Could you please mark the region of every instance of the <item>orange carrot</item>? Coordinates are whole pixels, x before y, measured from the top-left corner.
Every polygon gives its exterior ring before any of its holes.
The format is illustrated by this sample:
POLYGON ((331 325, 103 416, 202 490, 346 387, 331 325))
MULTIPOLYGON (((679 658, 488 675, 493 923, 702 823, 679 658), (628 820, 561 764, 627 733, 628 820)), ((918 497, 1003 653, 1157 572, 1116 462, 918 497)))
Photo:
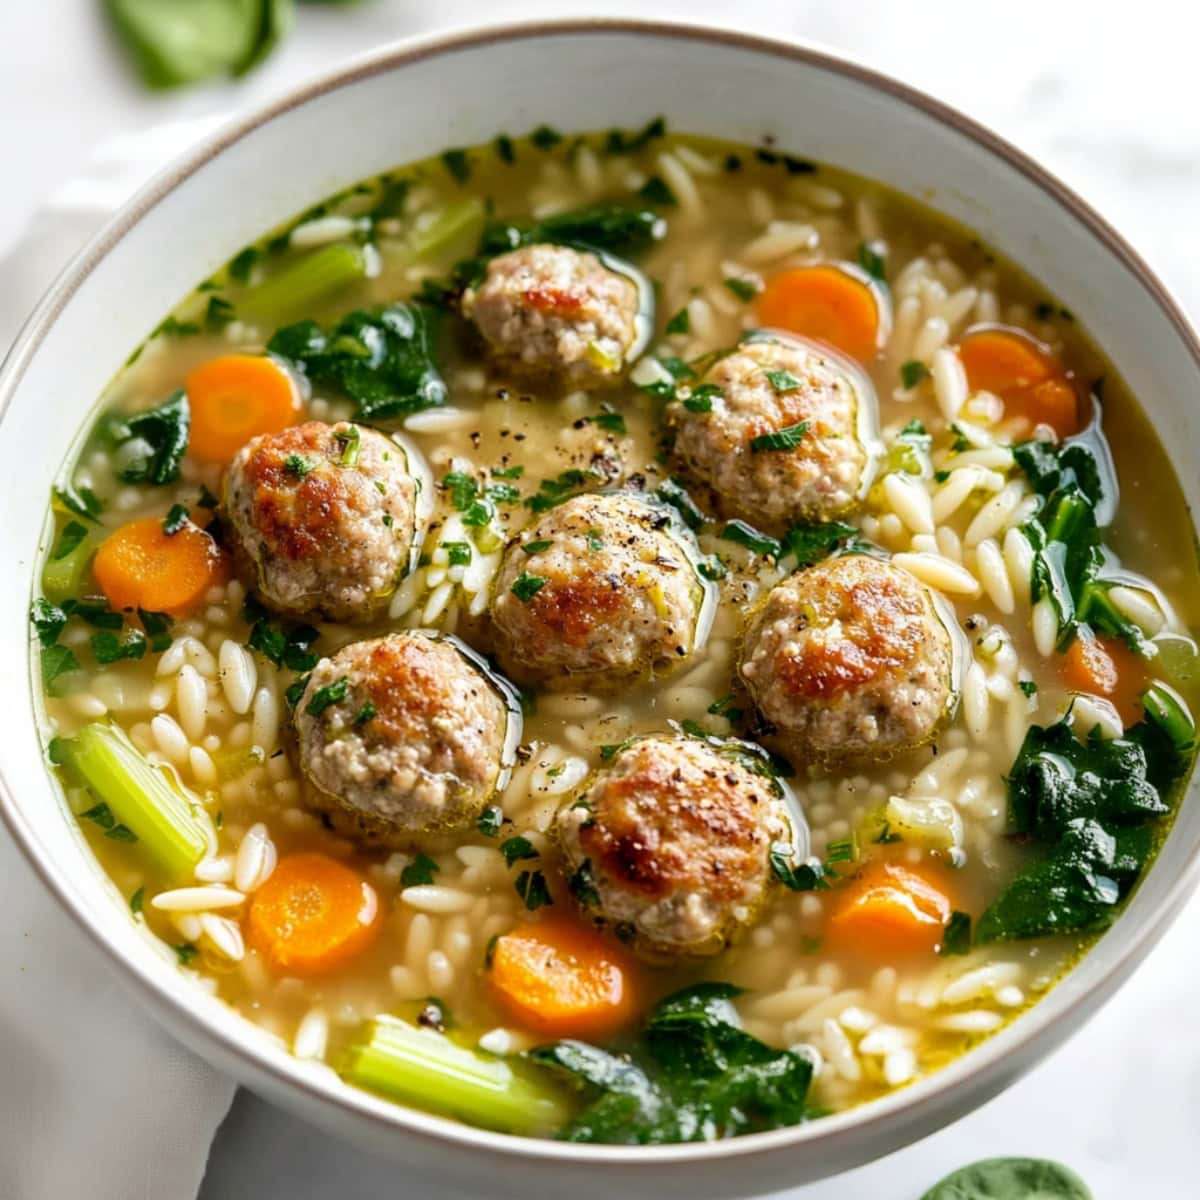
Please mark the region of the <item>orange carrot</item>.
POLYGON ((248 940, 275 972, 304 977, 326 973, 344 964, 371 944, 379 931, 380 911, 375 890, 355 871, 332 858, 316 853, 298 853, 280 860, 271 876, 252 896, 246 917, 248 940))
POLYGON ((857 360, 866 361, 875 357, 879 347, 880 312, 877 297, 871 286, 856 275, 836 265, 819 265, 788 269, 770 278, 756 303, 757 317, 763 325, 826 341, 857 360))
POLYGON ((276 432, 296 422, 300 410, 301 395, 294 379, 286 368, 270 357, 236 354, 214 358, 192 370, 184 381, 191 414, 189 452, 204 461, 223 464, 228 462, 247 441, 260 434, 276 432))
POLYGON ((605 1037, 627 1025, 637 1014, 633 962, 598 933, 568 917, 551 915, 536 922, 523 924, 496 939, 490 959, 490 982, 498 1000, 517 1023, 548 1037, 605 1037))
POLYGON ((827 923, 827 937, 830 942, 870 958, 886 958, 933 950, 940 940, 953 910, 944 871, 929 863, 913 866, 875 859, 868 863, 831 895, 832 910, 827 923))
POLYGON ((1140 698, 1149 681, 1144 661, 1117 639, 1080 633, 1059 660, 1059 674, 1068 689, 1100 696, 1110 700, 1127 726, 1140 719, 1142 709, 1140 698))
POLYGON ((228 579, 228 559, 209 534, 188 521, 174 534, 165 534, 161 518, 144 518, 120 527, 100 544, 93 561, 93 570, 96 580, 114 610, 141 608, 153 612, 162 612, 177 616, 184 615, 199 604, 210 587, 228 579))
POLYGON ((1050 425, 1060 437, 1067 437, 1079 429, 1079 397, 1058 359, 1031 337, 1020 330, 987 327, 968 334, 961 343, 959 353, 971 391, 984 390, 995 394, 1005 402, 1006 415, 1023 416, 1032 422, 1050 425))

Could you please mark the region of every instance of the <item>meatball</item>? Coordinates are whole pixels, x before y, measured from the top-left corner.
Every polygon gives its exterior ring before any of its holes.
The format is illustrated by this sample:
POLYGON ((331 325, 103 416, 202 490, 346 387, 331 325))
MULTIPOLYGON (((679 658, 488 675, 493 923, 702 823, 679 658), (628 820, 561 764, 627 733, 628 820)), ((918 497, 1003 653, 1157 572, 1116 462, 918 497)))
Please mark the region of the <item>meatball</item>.
POLYGON ((613 683, 646 673, 664 674, 691 655, 702 643, 712 618, 713 588, 697 574, 695 544, 669 508, 629 493, 598 493, 575 497, 551 510, 509 543, 497 575, 491 606, 498 656, 506 671, 527 682, 568 683, 570 676, 588 676, 592 684, 613 683))
POLYGON ((830 559, 790 577, 770 591, 744 637, 739 672, 762 717, 775 728, 779 747, 797 762, 886 758, 930 740, 956 701, 954 641, 929 589, 903 569, 863 554, 830 559))
POLYGON ((237 453, 224 478, 223 511, 236 556, 264 603, 283 614, 337 620, 364 620, 379 614, 407 570, 422 519, 422 484, 412 471, 421 467, 416 452, 371 429, 343 422, 333 425, 313 421, 252 439, 237 453))
POLYGON ((556 245, 538 243, 492 258, 481 284, 463 294, 463 313, 475 323, 496 357, 532 373, 557 374, 582 387, 615 382, 647 335, 640 312, 641 295, 634 277, 612 269, 594 254, 556 245))
POLYGON ((796 854, 797 829, 784 787, 759 767, 752 748, 736 742, 719 745, 694 738, 655 736, 635 740, 616 754, 609 765, 596 772, 557 813, 553 831, 563 854, 572 894, 593 917, 611 925, 642 956, 655 961, 715 955, 755 920, 776 882, 769 855, 775 846, 796 854))
POLYGON ((422 834, 458 829, 472 824, 507 776, 520 731, 520 709, 464 647, 448 639, 416 633, 405 633, 349 644, 316 666, 295 709, 300 765, 309 785, 309 802, 365 842, 389 845, 408 844, 422 834))
POLYGON ((772 334, 755 336, 713 364, 700 383, 711 391, 706 411, 694 412, 678 401, 668 407, 667 420, 674 433, 674 453, 684 474, 711 490, 723 515, 742 519, 777 532, 796 521, 827 521, 849 511, 867 491, 874 462, 876 403, 870 383, 854 365, 832 351, 801 340, 772 334), (761 438, 790 429, 773 447, 761 438))

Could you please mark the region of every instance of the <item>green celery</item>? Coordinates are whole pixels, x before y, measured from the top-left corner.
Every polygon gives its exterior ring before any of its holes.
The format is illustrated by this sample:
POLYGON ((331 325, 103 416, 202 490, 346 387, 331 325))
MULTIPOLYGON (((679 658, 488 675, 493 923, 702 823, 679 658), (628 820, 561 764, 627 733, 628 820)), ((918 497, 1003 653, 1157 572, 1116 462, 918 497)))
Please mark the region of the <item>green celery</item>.
POLYGON ((458 250, 465 254, 476 244, 486 224, 487 212, 483 200, 478 197, 473 197, 449 205, 425 228, 408 236, 408 248, 414 259, 425 259, 447 256, 451 250, 458 250))
POLYGON ((305 315, 312 305, 344 287, 365 277, 367 270, 367 258, 363 248, 349 243, 339 243, 325 246, 287 266, 244 293, 237 305, 238 314, 249 321, 280 324, 298 316, 305 315))
POLYGON ((561 1126, 569 1114, 557 1091, 517 1071, 503 1060, 462 1047, 441 1034, 419 1028, 389 1015, 380 1015, 366 1025, 364 1038, 350 1048, 341 1069, 342 1077, 354 1085, 487 1128, 527 1135, 549 1134, 561 1126))
POLYGON ((96 546, 95 539, 88 535, 64 557, 56 559, 48 555, 43 568, 42 581, 43 593, 47 599, 57 604, 69 599, 77 598, 84 590, 84 583, 96 546))
POLYGON ((145 848, 172 879, 189 875, 209 848, 205 830, 190 801, 162 770, 154 766, 139 752, 120 727, 100 722, 85 726, 75 737, 63 741, 60 748, 61 760, 78 780, 86 786, 97 800, 107 804, 117 821, 132 830, 145 848))

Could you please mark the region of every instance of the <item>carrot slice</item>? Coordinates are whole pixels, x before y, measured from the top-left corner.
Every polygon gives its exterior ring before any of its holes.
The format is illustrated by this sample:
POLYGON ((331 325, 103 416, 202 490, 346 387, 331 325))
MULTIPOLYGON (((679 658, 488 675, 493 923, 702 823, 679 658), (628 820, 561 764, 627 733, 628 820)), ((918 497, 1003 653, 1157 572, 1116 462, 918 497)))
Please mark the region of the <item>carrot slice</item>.
POLYGON ((281 859, 269 879, 253 894, 247 913, 247 939, 274 971, 299 976, 312 976, 332 971, 368 947, 377 935, 380 923, 380 910, 375 890, 354 870, 327 856, 316 853, 300 853, 281 859))
POLYGON ((1061 438, 1078 431, 1079 424, 1079 397, 1059 361, 1031 337, 1017 330, 986 328, 967 334, 958 349, 971 391, 984 390, 999 396, 1005 403, 1006 414, 1027 417, 1031 422, 1049 424, 1061 438))
POLYGON ((763 325, 826 341, 857 360, 866 361, 875 357, 879 347, 880 312, 877 297, 871 286, 855 275, 834 264, 788 269, 770 278, 756 303, 757 317, 763 325))
POLYGON ((1142 712, 1140 697, 1148 682, 1148 674, 1143 660, 1116 638, 1089 636, 1085 633, 1075 638, 1061 658, 1059 664, 1059 674, 1068 689, 1108 698, 1112 702, 1126 726, 1136 723, 1142 712))
POLYGON ((165 534, 161 518, 144 518, 120 527, 100 544, 92 563, 96 581, 114 610, 139 608, 153 612, 163 612, 175 616, 185 615, 199 604, 210 587, 228 579, 228 559, 209 534, 189 522, 172 535, 165 534))
POLYGON ((490 959, 490 982, 498 1000, 518 1024, 550 1037, 604 1037, 629 1024, 636 1015, 636 989, 632 982, 635 969, 628 958, 598 933, 568 917, 550 915, 537 922, 521 925, 496 939, 490 959))
POLYGON ((953 909, 944 872, 927 863, 917 867, 879 860, 868 863, 832 895, 833 906, 827 925, 827 936, 830 941, 869 958, 886 958, 933 950, 940 940, 953 909))
POLYGON ((213 359, 193 369, 186 378, 185 387, 191 411, 190 452, 204 461, 223 464, 228 462, 247 441, 260 434, 276 432, 296 422, 300 411, 301 397, 294 378, 286 368, 270 357, 236 354, 213 359))

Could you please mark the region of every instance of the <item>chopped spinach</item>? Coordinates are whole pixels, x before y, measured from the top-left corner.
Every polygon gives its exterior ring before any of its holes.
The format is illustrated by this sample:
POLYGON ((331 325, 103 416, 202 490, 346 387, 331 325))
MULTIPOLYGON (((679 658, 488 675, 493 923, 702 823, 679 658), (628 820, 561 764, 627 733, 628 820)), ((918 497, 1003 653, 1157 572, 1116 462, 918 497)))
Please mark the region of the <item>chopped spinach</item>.
POLYGON ((107 630, 96 633, 91 637, 90 642, 93 655, 97 663, 104 665, 127 659, 138 660, 144 657, 147 643, 145 635, 140 630, 129 629, 123 638, 107 630))
POLYGON ((968 953, 971 945, 971 917, 966 913, 955 909, 945 927, 939 951, 943 956, 960 956, 968 953))
POLYGON ((798 567, 802 569, 815 564, 832 554, 861 553, 878 554, 877 548, 862 539, 857 528, 844 522, 830 521, 831 522, 792 525, 785 535, 786 550, 797 557, 798 567))
POLYGON ((975 938, 980 943, 1092 930, 1108 925, 1152 854, 1154 838, 1153 822, 1169 811, 1168 793, 1185 768, 1191 745, 1181 746, 1171 732, 1157 724, 1149 712, 1147 718, 1116 739, 1106 741, 1094 729, 1084 742, 1077 739, 1069 716, 1047 727, 1031 725, 1007 779, 1009 832, 1035 842, 1041 850, 979 918, 975 938))
POLYGON ((813 1059, 801 1052, 771 1048, 742 1029, 732 1000, 740 990, 726 983, 700 983, 668 996, 652 1009, 643 1032, 629 1054, 618 1055, 572 1039, 531 1050, 528 1058, 573 1082, 582 1093, 584 1106, 558 1134, 566 1141, 625 1144, 654 1144, 707 1140, 795 1124, 809 1116, 807 1096, 813 1073, 813 1059))
POLYGON ((631 134, 619 129, 609 130, 604 147, 606 153, 631 155, 639 152, 651 142, 664 136, 666 132, 666 119, 660 116, 653 119, 638 132, 631 134))
POLYGON ((761 554, 777 560, 783 555, 783 547, 779 540, 762 533, 745 522, 738 520, 727 522, 719 536, 723 539, 743 546, 757 554, 761 554))
POLYGON ((182 504, 173 504, 164 519, 162 525, 163 533, 167 536, 173 536, 182 530, 189 520, 189 512, 187 506, 182 504))
POLYGON ((536 513, 544 513, 601 481, 597 473, 590 470, 572 468, 561 472, 556 478, 544 480, 540 483, 536 494, 525 499, 524 504, 536 513))
POLYGON ((568 879, 568 889, 576 901, 585 908, 592 908, 599 907, 601 899, 596 883, 590 859, 585 859, 568 879))
POLYGON ((908 390, 914 388, 930 375, 929 368, 922 362, 918 360, 907 360, 900 366, 901 385, 908 390))
MULTIPOLYGON (((432 355, 435 331, 433 310, 421 304, 395 303, 378 309, 356 310, 341 318, 326 334, 315 321, 307 320, 279 329, 268 342, 268 350, 294 364, 315 382, 337 387, 357 403, 357 417, 377 421, 401 417, 445 403, 447 391, 432 355)), ((348 444, 345 453, 353 454, 348 444)))
POLYGON ((70 555, 83 541, 87 536, 87 527, 73 520, 67 523, 62 530, 54 546, 50 556, 51 561, 60 561, 70 555))
POLYGON ((61 695, 66 682, 64 678, 79 670, 80 665, 74 653, 70 648, 55 644, 42 648, 40 655, 40 663, 43 688, 49 695, 56 696, 61 695))
MULTIPOLYGON (((64 509, 88 521, 96 522, 100 513, 104 511, 104 504, 90 488, 77 486, 72 479, 61 485, 53 488, 53 497, 64 509)), ((68 550, 58 557, 65 557, 68 550)))
POLYGON ((683 484, 672 477, 663 481, 655 490, 655 496, 674 508, 687 526, 694 531, 708 522, 708 518, 696 504, 683 484))
POLYGON ((690 331, 690 319, 688 307, 684 306, 675 313, 667 322, 665 326, 665 334, 670 335, 687 335, 690 331))
POLYGON ((505 860, 507 866, 511 867, 515 862, 535 859, 539 857, 539 853, 528 839, 520 835, 515 835, 500 843, 499 849, 505 860))
POLYGON ((67 623, 68 613, 62 608, 51 603, 44 598, 38 598, 32 603, 30 618, 40 643, 44 647, 53 646, 67 623))
POLYGON ((857 257, 858 263, 871 278, 878 283, 886 285, 886 265, 884 259, 870 242, 862 242, 858 248, 857 257))
MULTIPOLYGON (((308 624, 282 625, 274 622, 265 608, 252 596, 247 596, 241 615, 252 627, 246 646, 263 654, 273 665, 307 673, 318 663, 319 656, 310 650, 320 631, 308 624)), ((142 624, 151 632, 145 624, 145 613, 142 624)))
POLYGON ((549 125, 543 124, 536 127, 529 136, 530 140, 535 147, 544 151, 548 151, 560 144, 563 140, 563 135, 549 125))
POLYGON ((161 485, 175 482, 180 477, 180 464, 188 446, 190 427, 190 410, 185 391, 179 389, 159 405, 129 417, 107 418, 107 427, 116 445, 126 449, 123 464, 118 473, 123 481, 161 485))
POLYGON ((671 207, 677 205, 678 201, 674 193, 667 183, 659 175, 651 175, 637 192, 638 197, 650 204, 662 207, 671 207))

